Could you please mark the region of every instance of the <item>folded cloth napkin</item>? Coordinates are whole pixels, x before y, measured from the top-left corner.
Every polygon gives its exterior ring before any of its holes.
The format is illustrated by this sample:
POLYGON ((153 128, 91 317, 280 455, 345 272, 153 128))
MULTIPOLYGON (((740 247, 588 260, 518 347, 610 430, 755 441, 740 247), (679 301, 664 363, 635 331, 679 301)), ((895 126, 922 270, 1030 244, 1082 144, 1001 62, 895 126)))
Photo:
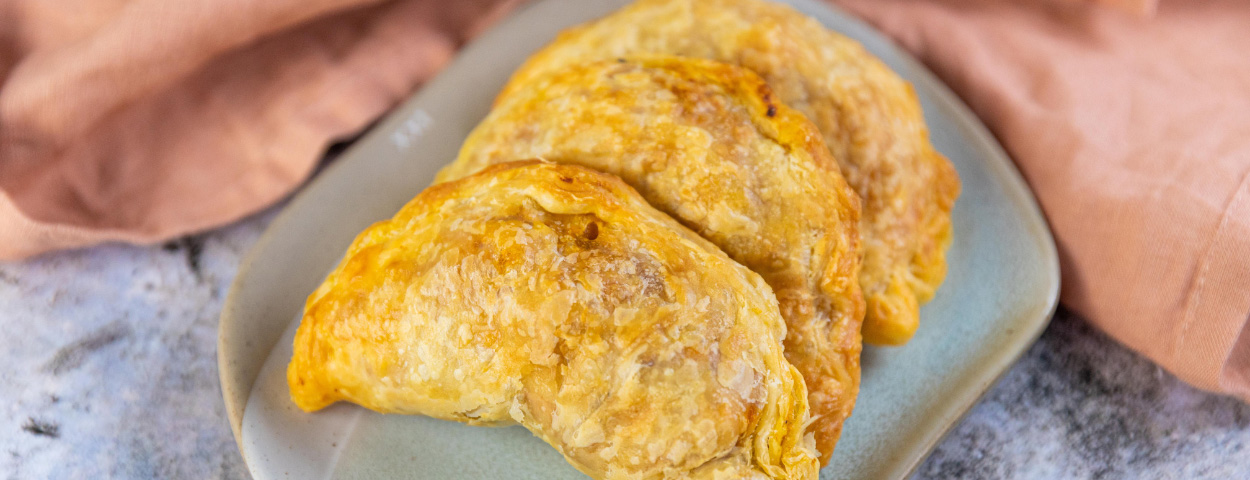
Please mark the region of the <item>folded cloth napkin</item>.
POLYGON ((1103 8, 1072 8, 1071 4, 990 0, 844 0, 844 6, 868 19, 920 58, 964 98, 997 135, 1029 181, 1052 226, 1061 253, 1062 302, 1102 329, 1199 388, 1230 393, 1250 402, 1250 174, 1250 56, 1250 4, 1241 0, 1165 0, 1153 17, 1145 18, 1103 8))
POLYGON ((0 260, 108 241, 151 242, 228 223, 281 199, 306 178, 329 143, 355 134, 442 67, 462 43, 503 14, 514 1, 228 0, 0 0, 0 230, 0 260))
MULTIPOLYGON (((8 0, 0 8, 0 260, 108 241, 151 242, 227 223, 281 199, 307 177, 327 144, 353 135, 439 69, 461 44, 510 9, 514 1, 360 0, 8 0)), ((1250 161, 1250 62, 1237 46, 1250 44, 1250 7, 1237 0, 1209 1, 1095 0, 1121 10, 1062 0, 837 0, 888 33, 934 68, 995 131, 1032 184, 1054 228, 1062 257, 1065 303, 1117 338, 1196 386, 1250 398, 1250 161)))
POLYGON ((1140 15, 1151 15, 1156 11, 1158 0, 1095 0, 1100 3, 1120 8, 1128 12, 1140 15))

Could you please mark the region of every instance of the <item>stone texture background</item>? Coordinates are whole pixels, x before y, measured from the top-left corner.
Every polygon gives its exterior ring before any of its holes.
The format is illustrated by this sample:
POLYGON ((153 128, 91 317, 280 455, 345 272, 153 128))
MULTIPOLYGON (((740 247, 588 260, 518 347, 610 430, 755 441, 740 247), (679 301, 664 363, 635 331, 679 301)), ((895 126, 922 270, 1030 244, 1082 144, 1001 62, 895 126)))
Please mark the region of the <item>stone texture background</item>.
MULTIPOLYGON (((218 384, 215 354, 218 314, 239 260, 271 220, 276 208, 225 228, 153 247, 110 245, 0 265, 0 421, 0 479, 83 478, 248 479, 225 417, 218 384)), ((1061 310, 1042 338, 984 398, 917 471, 916 479, 1217 479, 1250 478, 1250 404, 1196 391, 1094 330, 1072 314, 1061 310)))

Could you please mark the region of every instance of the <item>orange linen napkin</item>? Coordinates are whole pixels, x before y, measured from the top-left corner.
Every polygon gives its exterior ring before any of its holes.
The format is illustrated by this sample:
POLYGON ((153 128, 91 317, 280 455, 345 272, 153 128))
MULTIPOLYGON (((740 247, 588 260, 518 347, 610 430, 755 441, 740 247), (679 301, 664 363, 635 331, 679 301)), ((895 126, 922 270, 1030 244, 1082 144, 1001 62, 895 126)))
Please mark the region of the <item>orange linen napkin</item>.
POLYGON ((1153 14, 1157 8, 1158 0, 1095 0, 1096 2, 1123 9, 1123 10, 1140 15, 1147 16, 1153 14))
POLYGON ((329 143, 353 135, 439 70, 463 42, 504 13, 515 1, 241 0, 0 0, 0 223, 0 260, 109 241, 151 242, 228 223, 279 200, 305 179, 329 143))
POLYGON ((1061 252, 1062 302, 1110 334, 1199 388, 1230 393, 1250 402, 1250 174, 1250 4, 1241 0, 1164 0, 1154 17, 1129 16, 1115 10, 1036 2, 1005 2, 998 0, 844 0, 844 5, 884 30, 930 66, 965 99, 1001 140, 1032 186, 1049 219, 1061 252))
MULTIPOLYGON (((150 242, 227 223, 280 199, 303 181, 328 143, 353 135, 435 72, 465 40, 508 10, 513 1, 355 0, 0 0, 0 260, 108 241, 150 242)), ((1250 42, 1250 7, 1231 1, 1164 1, 1153 18, 1154 0, 1096 0, 1135 14, 1073 2, 1033 0, 839 0, 880 27, 929 64, 966 99, 999 136, 1036 190, 1058 238, 1064 275, 1063 301, 1117 338, 1198 386, 1250 398, 1250 207, 1250 63, 1242 51, 1250 42)))

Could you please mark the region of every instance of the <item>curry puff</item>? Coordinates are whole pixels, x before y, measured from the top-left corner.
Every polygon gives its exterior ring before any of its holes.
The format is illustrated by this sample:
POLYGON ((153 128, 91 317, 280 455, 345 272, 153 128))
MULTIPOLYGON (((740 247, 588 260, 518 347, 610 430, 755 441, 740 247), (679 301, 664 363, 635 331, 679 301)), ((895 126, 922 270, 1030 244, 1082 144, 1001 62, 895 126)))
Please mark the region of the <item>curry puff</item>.
POLYGON ((945 251, 951 240, 950 212, 960 187, 954 168, 931 146, 920 106, 912 87, 854 41, 831 31, 787 6, 761 0, 641 0, 607 17, 566 31, 550 45, 533 56, 515 75, 500 97, 504 101, 521 90, 533 88, 534 78, 578 64, 640 53, 660 53, 713 59, 741 65, 761 75, 772 87, 777 99, 809 117, 818 127, 847 180, 863 199, 863 266, 860 277, 868 307, 862 334, 869 343, 896 345, 908 342, 918 326, 918 305, 930 299, 946 274, 945 251))
POLYGON ((731 260, 721 250, 654 208, 619 178, 580 167, 530 161, 497 165, 464 179, 429 187, 388 220, 373 225, 358 236, 338 266, 308 299, 287 373, 292 399, 301 408, 311 412, 343 399, 383 413, 419 414, 476 425, 521 424, 559 450, 571 464, 594 478, 737 478, 816 479, 818 456, 804 425, 810 420, 802 377, 782 354, 785 325, 770 287, 755 273, 731 260))
POLYGON ((786 358, 804 375, 814 421, 810 428, 821 452, 831 453, 855 401, 859 382, 860 327, 864 306, 857 278, 859 267, 859 200, 845 182, 814 125, 797 112, 775 101, 768 85, 750 70, 715 61, 666 56, 643 56, 574 65, 539 78, 499 99, 493 111, 467 138, 456 161, 441 170, 438 180, 459 178, 492 164, 519 158, 543 158, 555 162, 581 165, 620 176, 649 202, 723 249, 730 257, 761 275, 775 291, 788 331, 784 341, 786 358))

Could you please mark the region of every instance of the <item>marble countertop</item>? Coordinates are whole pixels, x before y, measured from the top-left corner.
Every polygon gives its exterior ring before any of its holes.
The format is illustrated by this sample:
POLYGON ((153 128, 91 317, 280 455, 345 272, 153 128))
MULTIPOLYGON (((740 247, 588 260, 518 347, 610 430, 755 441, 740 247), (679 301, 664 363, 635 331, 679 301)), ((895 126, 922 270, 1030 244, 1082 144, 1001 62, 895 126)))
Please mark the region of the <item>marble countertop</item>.
MULTIPOLYGON (((152 247, 112 245, 48 255, 22 262, 0 263, 0 329, 0 403, 0 476, 7 479, 78 478, 147 478, 244 479, 249 477, 231 435, 219 389, 215 354, 219 311, 239 261, 273 217, 273 209, 218 230, 152 247)), ((917 479, 1041 479, 1064 478, 1221 479, 1250 477, 1250 405, 1194 390, 1061 309, 1044 335, 947 437, 915 474, 917 479)))

